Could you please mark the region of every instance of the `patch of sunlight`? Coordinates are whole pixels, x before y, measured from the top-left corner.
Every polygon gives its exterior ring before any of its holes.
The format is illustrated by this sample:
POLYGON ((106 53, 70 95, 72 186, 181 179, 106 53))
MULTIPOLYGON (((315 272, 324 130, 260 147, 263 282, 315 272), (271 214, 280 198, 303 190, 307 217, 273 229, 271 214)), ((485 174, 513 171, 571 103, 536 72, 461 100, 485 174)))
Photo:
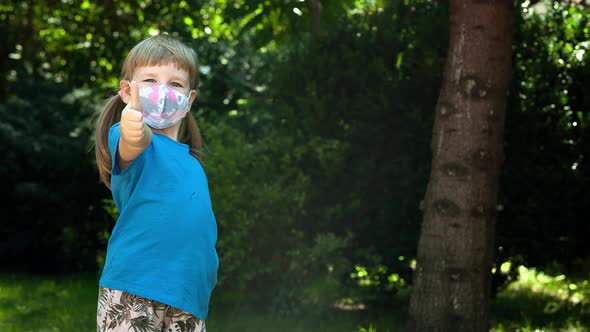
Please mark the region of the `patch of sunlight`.
POLYGON ((370 15, 376 12, 382 12, 384 4, 382 0, 376 1, 378 0, 355 0, 351 7, 347 8, 347 12, 348 16, 361 15, 370 15))
POLYGON ((352 280, 356 280, 357 285, 361 287, 379 287, 380 285, 384 285, 386 289, 391 290, 395 288, 401 288, 406 286, 406 281, 397 272, 390 273, 385 265, 379 265, 369 268, 359 265, 354 265, 354 272, 349 273, 352 280))
POLYGON ((582 49, 578 49, 574 51, 574 56, 577 60, 581 62, 583 61, 585 57, 584 56, 586 52, 586 50, 582 49))
POLYGON ((351 298, 344 298, 337 301, 333 304, 333 307, 344 311, 354 311, 363 310, 367 309, 366 305, 351 298))
POLYGON ((503 274, 507 274, 510 270, 512 265, 510 261, 508 261, 501 264, 500 270, 503 274))
POLYGON ((361 327, 358 331, 359 332, 377 332, 376 326, 375 328, 372 324, 369 324, 368 328, 361 327))
POLYGON ((517 291, 526 291, 540 295, 547 296, 559 301, 586 305, 590 304, 590 288, 587 280, 579 282, 575 282, 568 279, 565 275, 561 274, 556 276, 552 276, 545 273, 534 268, 528 268, 522 265, 518 267, 518 278, 507 286, 506 292, 517 291))
POLYGON ((588 332, 588 329, 581 324, 580 322, 576 322, 562 328, 535 328, 530 326, 530 322, 521 327, 505 326, 502 324, 490 329, 490 332, 551 332, 588 332))

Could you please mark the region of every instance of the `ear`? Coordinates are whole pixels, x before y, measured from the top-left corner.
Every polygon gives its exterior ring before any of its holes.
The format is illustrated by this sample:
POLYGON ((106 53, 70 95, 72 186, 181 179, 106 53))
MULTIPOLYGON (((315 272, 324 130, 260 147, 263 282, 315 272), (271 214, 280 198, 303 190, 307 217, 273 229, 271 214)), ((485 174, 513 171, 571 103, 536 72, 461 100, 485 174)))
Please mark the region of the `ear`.
POLYGON ((121 80, 119 85, 120 87, 118 94, 125 104, 129 103, 131 99, 130 92, 130 82, 127 80, 121 80))
POLYGON ((193 106, 192 105, 197 96, 197 91, 194 89, 190 91, 189 104, 189 105, 193 106))

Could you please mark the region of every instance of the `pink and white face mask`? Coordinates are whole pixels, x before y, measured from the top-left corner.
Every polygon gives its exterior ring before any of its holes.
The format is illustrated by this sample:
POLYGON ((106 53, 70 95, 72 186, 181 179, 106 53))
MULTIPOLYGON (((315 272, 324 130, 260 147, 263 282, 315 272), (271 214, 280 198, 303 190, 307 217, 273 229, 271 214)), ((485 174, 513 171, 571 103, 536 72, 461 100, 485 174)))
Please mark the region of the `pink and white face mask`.
POLYGON ((169 127, 179 122, 185 117, 189 110, 189 104, 190 94, 187 96, 177 91, 172 87, 166 84, 162 84, 145 87, 139 89, 139 96, 144 122, 152 128, 161 129, 169 127))

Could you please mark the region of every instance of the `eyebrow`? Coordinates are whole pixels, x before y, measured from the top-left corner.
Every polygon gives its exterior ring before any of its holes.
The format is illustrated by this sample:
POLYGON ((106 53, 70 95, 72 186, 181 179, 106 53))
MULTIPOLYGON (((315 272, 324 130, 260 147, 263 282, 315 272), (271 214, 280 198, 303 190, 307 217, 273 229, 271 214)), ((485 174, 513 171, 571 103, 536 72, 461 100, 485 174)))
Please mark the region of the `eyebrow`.
MULTIPOLYGON (((171 80, 177 80, 187 84, 189 83, 189 80, 187 78, 186 80, 177 75, 173 75, 172 77, 171 75, 171 80)), ((156 76, 157 74, 157 72, 151 71, 144 71, 146 72, 142 72, 141 75, 142 77, 149 76, 156 76)))

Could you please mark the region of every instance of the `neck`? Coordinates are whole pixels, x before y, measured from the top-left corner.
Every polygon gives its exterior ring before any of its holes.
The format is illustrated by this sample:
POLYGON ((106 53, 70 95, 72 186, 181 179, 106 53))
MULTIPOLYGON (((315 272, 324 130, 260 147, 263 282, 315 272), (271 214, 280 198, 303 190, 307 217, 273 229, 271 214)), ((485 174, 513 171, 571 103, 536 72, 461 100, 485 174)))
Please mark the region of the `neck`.
POLYGON ((161 129, 151 128, 152 132, 160 134, 168 137, 176 141, 178 140, 178 134, 180 125, 180 121, 178 124, 173 125, 173 126, 161 129))

